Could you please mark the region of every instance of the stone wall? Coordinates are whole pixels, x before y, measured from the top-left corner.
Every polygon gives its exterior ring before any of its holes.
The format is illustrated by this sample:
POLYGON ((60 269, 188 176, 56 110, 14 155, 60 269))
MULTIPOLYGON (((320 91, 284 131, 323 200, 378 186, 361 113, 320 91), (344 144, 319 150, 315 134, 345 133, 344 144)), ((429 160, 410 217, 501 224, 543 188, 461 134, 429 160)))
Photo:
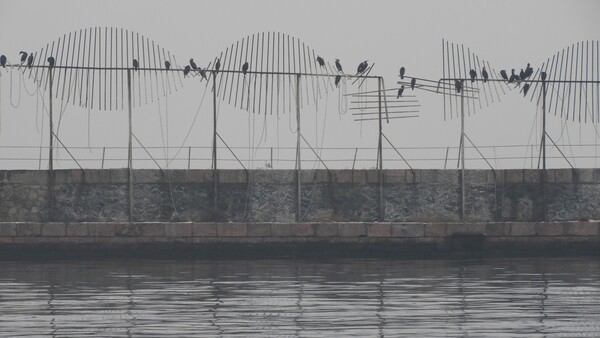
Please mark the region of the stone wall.
MULTIPOLYGON (((296 222, 296 172, 292 170, 221 170, 218 174, 218 190, 217 207, 213 207, 214 195, 213 171, 209 170, 133 170, 133 222, 296 222)), ((383 219, 379 219, 380 200, 379 179, 377 170, 303 170, 301 176, 302 192, 299 222, 423 222, 428 223, 461 221, 461 193, 460 170, 383 170, 383 219)), ((600 171, 592 169, 547 170, 546 178, 540 170, 467 170, 465 176, 465 222, 539 221, 576 221, 600 219, 600 171)), ((104 170, 0 171, 0 222, 129 222, 128 174, 125 169, 104 170)))

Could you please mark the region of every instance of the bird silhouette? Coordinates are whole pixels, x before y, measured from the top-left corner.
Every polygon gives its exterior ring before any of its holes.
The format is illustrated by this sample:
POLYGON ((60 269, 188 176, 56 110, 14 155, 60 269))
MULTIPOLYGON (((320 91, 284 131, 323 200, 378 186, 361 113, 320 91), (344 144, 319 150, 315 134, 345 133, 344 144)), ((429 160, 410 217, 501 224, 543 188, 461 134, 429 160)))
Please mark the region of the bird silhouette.
POLYGON ((470 74, 471 82, 472 83, 474 82, 477 76, 477 74, 475 70, 473 69, 471 69, 469 73, 470 74))
POLYGON ((187 76, 189 73, 191 69, 192 68, 188 65, 187 64, 184 68, 183 73, 185 78, 186 76, 187 78, 187 76))
POLYGON ((404 79, 405 69, 405 67, 401 67, 399 73, 400 78, 403 79, 404 79))
POLYGON ((460 80, 455 80, 455 86, 457 93, 460 93, 462 89, 463 85, 462 81, 460 80))
POLYGON ((55 60, 54 57, 50 56, 49 58, 48 56, 47 62, 48 60, 49 68, 51 69, 53 68, 55 64, 55 60))
POLYGON ((27 59, 28 53, 23 51, 20 51, 19 55, 20 54, 21 54, 21 58, 20 60, 22 65, 27 59))
POLYGON ((336 75, 335 80, 335 86, 338 87, 338 85, 341 79, 341 75, 336 75))
POLYGON ((242 71, 244 75, 246 75, 249 67, 249 63, 247 61, 243 64, 242 69, 242 71))
POLYGON ((531 64, 527 63, 527 66, 525 70, 525 78, 523 79, 526 79, 530 77, 531 77, 531 74, 532 76, 534 71, 533 68, 529 65, 531 64))
POLYGON ((170 62, 169 61, 165 61, 165 66, 166 70, 169 70, 171 66, 170 62))
POLYGON ((335 59, 335 64, 336 68, 339 72, 343 72, 343 70, 339 59, 335 59))
POLYGON ((412 78, 411 81, 411 90, 414 90, 414 88, 416 84, 416 78, 412 78))
POLYGON ((531 84, 527 83, 523 86, 522 90, 525 98, 525 95, 526 97, 529 90, 530 86, 530 85, 531 84))
POLYGON ((522 69, 521 69, 519 74, 519 78, 523 80, 526 78, 526 75, 524 70, 522 69))
POLYGON ((27 60, 27 66, 28 68, 32 68, 34 59, 34 55, 32 54, 30 54, 27 60))
POLYGON ((485 68, 486 67, 483 67, 482 72, 482 76, 484 80, 483 81, 484 83, 487 82, 487 81, 489 77, 488 73, 485 68))
POLYGON ((367 69, 368 65, 368 60, 366 60, 359 64, 359 66, 357 68, 357 74, 355 75, 358 75, 362 73, 367 69))
POLYGON ((196 70, 197 70, 198 67, 197 66, 192 57, 189 62, 191 67, 191 69, 196 70))
POLYGON ((508 78, 508 83, 512 83, 516 80, 517 76, 514 69, 511 70, 511 75, 509 79, 508 78))
POLYGON ((220 59, 217 59, 217 60, 214 66, 215 74, 218 73, 218 72, 220 68, 220 59))
POLYGON ((508 76, 507 75, 506 70, 501 70, 500 73, 501 77, 505 80, 509 80, 508 76))
POLYGON ((547 74, 546 72, 541 72, 540 77, 541 75, 541 80, 544 81, 546 80, 547 74))
POLYGON ((325 66, 325 62, 323 58, 319 56, 317 56, 316 60, 322 68, 323 67, 325 66))
POLYGON ((405 86, 403 84, 398 90, 397 95, 397 99, 402 96, 405 86))
POLYGON ((6 68, 6 65, 7 59, 5 55, 1 55, 0 58, 0 66, 3 66, 1 67, 6 68))
POLYGON ((201 78, 207 79, 206 73, 204 69, 200 68, 198 70, 200 74, 203 77, 201 78))
POLYGON ((139 63, 138 60, 134 59, 133 60, 133 66, 136 71, 139 67, 139 63))

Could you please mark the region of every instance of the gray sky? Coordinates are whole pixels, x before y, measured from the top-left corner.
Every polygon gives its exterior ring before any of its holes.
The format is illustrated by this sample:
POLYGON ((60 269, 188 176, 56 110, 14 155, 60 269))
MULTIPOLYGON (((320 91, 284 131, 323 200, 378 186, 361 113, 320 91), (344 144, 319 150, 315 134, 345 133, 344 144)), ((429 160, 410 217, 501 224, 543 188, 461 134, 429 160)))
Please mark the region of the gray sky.
MULTIPOLYGON (((180 63, 192 57, 200 64, 206 64, 232 43, 249 34, 267 31, 279 31, 298 37, 326 59, 340 58, 346 69, 354 69, 360 61, 367 59, 376 64, 372 74, 384 76, 388 88, 395 86, 399 67, 406 66, 408 75, 438 79, 442 74, 441 39, 463 44, 498 69, 522 68, 529 61, 535 68, 550 56, 578 40, 600 40, 600 2, 596 1, 323 1, 5 1, 0 15, 0 52, 15 60, 19 50, 37 50, 66 33, 92 26, 111 26, 131 29, 146 35, 176 55, 180 63)), ((157 103, 134 110, 134 132, 146 146, 186 147, 178 155, 187 158, 187 147, 211 146, 212 110, 210 96, 205 100, 188 139, 184 142, 198 108, 204 88, 196 79, 185 79, 183 89, 163 100, 160 111, 157 103)), ((281 160, 294 158, 294 151, 280 148, 295 146, 295 117, 285 113, 268 117, 264 125, 264 115, 251 116, 247 112, 222 104, 219 110, 219 132, 230 146, 274 147, 276 168, 293 167, 293 163, 281 160)), ((520 97, 516 91, 505 95, 500 102, 483 109, 466 121, 468 135, 478 145, 536 144, 540 134, 535 125, 536 106, 520 97)), ((310 106, 303 110, 303 133, 313 147, 377 147, 376 123, 353 123, 350 114, 339 115, 337 91, 319 102, 319 107, 310 106)), ((19 80, 15 72, 11 83, 10 73, 2 70, 0 82, 0 146, 47 145, 47 125, 41 135, 42 117, 41 100, 22 89, 19 108, 10 105, 10 88, 13 103, 18 102, 19 80)), ((427 92, 415 92, 422 105, 419 118, 396 120, 384 126, 385 132, 396 147, 458 146, 459 120, 443 121, 443 98, 427 92)), ((88 110, 69 105, 65 109, 58 136, 68 146, 127 146, 127 111, 111 112, 91 111, 88 130, 88 110)), ((548 119, 549 131, 558 142, 595 144, 597 137, 594 125, 566 122, 553 116, 548 119)), ((38 168, 38 161, 7 161, 8 157, 38 158, 39 149, 20 150, 0 148, 0 168, 38 168)), ((255 155, 254 167, 261 167, 270 156, 270 151, 251 151, 238 149, 237 155, 246 160, 255 155)), ((444 157, 445 149, 418 151, 408 149, 401 152, 408 157, 444 157)), ((323 158, 353 159, 354 149, 344 151, 323 151, 323 158)), ((357 158, 373 160, 356 166, 368 168, 375 165, 375 150, 360 150, 357 158)), ((531 150, 520 149, 496 150, 498 156, 531 156, 531 150)), ((75 149, 77 158, 101 158, 102 150, 75 149)), ((517 161, 498 161, 498 167, 531 167, 531 163, 522 159, 517 161)), ((386 168, 402 167, 393 151, 385 151, 386 168)), ((412 166, 438 168, 443 167, 443 161, 415 161, 412 166)), ((209 159, 210 151, 193 149, 192 157, 209 159)), ((126 151, 107 150, 107 157, 125 157, 126 151)), ((596 160, 578 160, 577 166, 596 166, 596 160)), ((157 149, 152 152, 164 166, 165 152, 157 149)), ((23 79, 23 85, 33 94, 35 86, 31 80, 23 79)), ((136 161, 135 167, 153 167, 152 161, 136 161)), ((192 167, 207 168, 209 161, 193 161, 192 167)), ((596 148, 570 150, 594 155, 596 148)), ((125 161, 107 162, 107 166, 124 167, 125 161)), ((350 167, 350 161, 334 163, 332 167, 350 167)), ((484 162, 469 162, 469 167, 484 167, 484 162)), ((85 162, 87 167, 99 167, 99 161, 85 162)), ((59 167, 73 167, 74 163, 60 162, 59 167)), ((186 168, 186 160, 171 164, 186 168)), ((235 163, 223 162, 222 167, 236 167, 235 163)), ((565 166, 564 161, 554 161, 554 166, 565 166)), ((302 165, 307 168, 317 167, 312 162, 302 165)), ((224 149, 219 156, 231 158, 224 149)), ((69 158, 64 151, 59 153, 60 158, 69 158)), ((171 157, 177 152, 175 147, 167 155, 171 157)), ((493 155, 493 149, 485 149, 487 155, 493 155)), ((142 150, 136 156, 145 157, 142 150)), ((307 150, 304 157, 312 158, 307 150)))

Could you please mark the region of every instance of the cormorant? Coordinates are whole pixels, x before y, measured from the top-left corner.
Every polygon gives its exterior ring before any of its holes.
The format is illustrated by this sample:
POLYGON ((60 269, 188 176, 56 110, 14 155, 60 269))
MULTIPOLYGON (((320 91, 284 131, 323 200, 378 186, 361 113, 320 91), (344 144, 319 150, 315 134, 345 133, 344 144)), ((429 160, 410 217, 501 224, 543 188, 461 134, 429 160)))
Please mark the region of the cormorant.
POLYGON ((55 64, 55 60, 54 57, 50 56, 47 60, 49 64, 49 68, 51 69, 53 68, 55 64))
POLYGON ((5 55, 1 55, 0 58, 0 66, 3 66, 1 67, 6 68, 6 65, 7 59, 5 55))
POLYGON ((521 69, 519 74, 519 78, 522 80, 524 80, 526 77, 526 75, 523 69, 521 69))
POLYGON ((170 69, 171 65, 169 61, 165 61, 165 67, 168 71, 170 69))
POLYGON ((513 83, 517 78, 517 74, 516 76, 515 71, 513 68, 511 71, 511 75, 509 79, 508 78, 508 83, 513 83))
POLYGON ((455 80, 455 86, 457 93, 460 93, 462 89, 462 81, 460 80, 455 80))
POLYGON ((188 73, 190 72, 191 68, 189 65, 186 65, 184 68, 183 73, 185 78, 186 76, 187 78, 188 73))
POLYGON ((532 74, 533 75, 534 70, 533 69, 528 62, 526 69, 525 70, 525 78, 529 78, 532 74))
POLYGON ((528 91, 530 87, 530 85, 531 84, 527 83, 523 86, 522 92, 523 90, 524 96, 524 97, 527 96, 528 91))
POLYGON ((359 64, 359 66, 357 68, 357 75, 361 74, 362 73, 367 69, 368 65, 367 60, 366 60, 359 64))
POLYGON ((27 66, 28 68, 32 68, 33 63, 34 59, 34 55, 32 54, 30 54, 27 60, 27 66))
POLYGON ((244 75, 246 75, 249 67, 249 63, 247 61, 243 64, 242 69, 242 71, 244 75))
POLYGON ((416 82, 416 78, 412 78, 411 81, 411 90, 415 90, 414 89, 416 82))
POLYGON ((202 78, 207 79, 205 70, 201 68, 198 69, 199 72, 202 77, 202 78))
POLYGON ((473 69, 471 69, 469 73, 470 74, 471 82, 472 83, 474 82, 477 76, 477 74, 475 70, 473 69))
POLYGON ((217 59, 217 60, 214 66, 215 72, 216 74, 219 71, 220 67, 220 59, 217 59))
POLYGON ((139 67, 139 63, 138 60, 134 59, 133 60, 133 66, 136 71, 139 67))
POLYGON ((193 58, 191 58, 189 62, 191 67, 191 69, 195 70, 197 69, 197 65, 196 64, 193 60, 193 58))
POLYGON ((508 80, 509 79, 507 75, 506 70, 501 70, 500 73, 501 77, 505 80, 508 80))
POLYGON ((482 72, 482 76, 484 80, 483 82, 486 83, 489 77, 489 76, 485 68, 486 67, 483 67, 482 72))
POLYGON ((544 81, 546 80, 547 74, 546 72, 541 72, 541 80, 544 81))
POLYGON ((19 54, 21 54, 21 64, 22 64, 27 60, 27 56, 28 56, 27 52, 22 51, 21 50, 19 54))
POLYGON ((338 87, 338 85, 341 79, 341 75, 336 75, 335 80, 335 86, 338 87))
POLYGON ((325 66, 325 62, 323 58, 319 56, 317 56, 316 60, 322 68, 323 67, 325 66))
POLYGON ((405 67, 401 67, 400 70, 399 74, 401 79, 404 79, 405 69, 405 67))
POLYGON ((339 72, 343 72, 341 64, 339 59, 335 59, 335 65, 337 69, 339 72))
POLYGON ((402 96, 405 86, 403 85, 398 89, 397 98, 397 99, 402 96))

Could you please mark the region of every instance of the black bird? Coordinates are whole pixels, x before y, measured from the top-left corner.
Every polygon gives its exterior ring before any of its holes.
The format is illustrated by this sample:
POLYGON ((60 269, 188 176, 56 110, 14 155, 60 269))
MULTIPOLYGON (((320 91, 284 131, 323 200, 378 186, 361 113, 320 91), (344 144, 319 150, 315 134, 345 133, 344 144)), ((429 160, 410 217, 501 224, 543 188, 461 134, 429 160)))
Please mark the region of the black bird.
POLYGON ((168 71, 170 69, 171 65, 169 61, 165 61, 165 67, 168 71))
POLYGON ((325 66, 325 62, 323 58, 319 56, 317 56, 316 60, 322 68, 323 67, 325 66))
POLYGON ((197 65, 196 64, 193 60, 193 58, 191 58, 189 62, 191 67, 191 69, 195 70, 197 69, 197 65))
POLYGON ((6 68, 6 65, 7 59, 5 55, 1 55, 0 58, 0 66, 3 66, 1 67, 6 68))
POLYGON ((402 96, 404 89, 405 88, 403 84, 398 90, 397 97, 397 99, 402 96))
POLYGON ((511 75, 509 79, 508 78, 508 83, 512 83, 516 80, 517 76, 514 69, 511 70, 511 75))
POLYGON ((462 89, 463 84, 461 80, 455 80, 455 86, 457 93, 460 93, 462 89))
POLYGON ((55 60, 54 57, 50 56, 47 60, 49 64, 49 68, 51 69, 53 68, 55 64, 55 60))
POLYGON ((335 80, 335 86, 338 87, 338 85, 341 79, 341 75, 336 75, 335 80))
POLYGON ((404 79, 405 69, 405 67, 401 67, 400 70, 399 74, 401 79, 404 79))
POLYGON ((359 64, 359 66, 357 68, 357 75, 362 73, 367 69, 368 65, 367 60, 366 60, 359 64))
POLYGON ((28 54, 26 52, 22 51, 21 50, 19 54, 21 54, 21 64, 23 64, 27 59, 28 54))
POLYGON ((527 83, 523 86, 522 90, 525 98, 525 96, 527 96, 528 91, 530 87, 530 85, 531 84, 527 83))
POLYGON ((199 72, 202 77, 202 78, 207 79, 205 70, 201 68, 198 69, 199 72))
POLYGON ((502 70, 500 71, 501 77, 505 80, 509 80, 508 76, 507 75, 506 70, 502 70))
POLYGON ((470 74, 471 82, 472 83, 474 82, 477 76, 477 74, 475 70, 473 69, 471 69, 469 73, 470 74))
POLYGON ((335 59, 335 65, 337 69, 339 72, 343 72, 341 64, 339 59, 335 59))
POLYGON ((416 78, 412 78, 411 81, 411 90, 415 90, 414 89, 416 82, 416 78))
POLYGON ((219 71, 220 67, 220 59, 217 59, 217 60, 214 66, 215 72, 216 74, 219 71))
POLYGON ((139 63, 138 60, 134 59, 133 60, 133 66, 136 71, 139 67, 139 63))
POLYGON ((34 59, 34 55, 32 54, 30 54, 27 60, 27 66, 28 68, 32 68, 33 63, 34 59))
POLYGON ((246 75, 249 67, 249 63, 247 61, 243 64, 242 69, 242 71, 244 75, 246 75))
POLYGON ((546 72, 541 72, 541 80, 544 81, 546 80, 547 74, 546 72))
POLYGON ((189 73, 191 69, 192 68, 188 65, 187 64, 184 68, 183 73, 185 78, 186 76, 187 78, 187 76, 189 73))
POLYGON ((526 69, 525 70, 525 79, 531 77, 531 74, 532 76, 534 71, 533 69, 528 62, 526 69))
POLYGON ((524 80, 526 77, 526 75, 523 69, 521 69, 519 74, 519 78, 522 80, 524 80))
POLYGON ((484 80, 483 82, 486 83, 489 77, 489 76, 485 68, 486 67, 483 67, 482 72, 482 76, 484 80))

